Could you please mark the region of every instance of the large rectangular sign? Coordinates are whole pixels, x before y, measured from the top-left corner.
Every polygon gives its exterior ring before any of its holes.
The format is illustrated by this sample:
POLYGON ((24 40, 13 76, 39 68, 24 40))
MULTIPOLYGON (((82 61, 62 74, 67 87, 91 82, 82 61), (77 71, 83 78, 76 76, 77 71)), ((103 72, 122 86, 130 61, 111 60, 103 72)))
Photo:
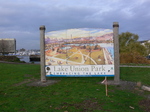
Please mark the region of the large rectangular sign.
POLYGON ((78 29, 72 29, 56 31, 49 32, 45 34, 45 64, 46 76, 55 77, 66 77, 64 76, 73 77, 93 77, 110 76, 114 76, 114 50, 113 35, 113 31, 110 29, 97 29, 85 28, 82 28, 78 29))

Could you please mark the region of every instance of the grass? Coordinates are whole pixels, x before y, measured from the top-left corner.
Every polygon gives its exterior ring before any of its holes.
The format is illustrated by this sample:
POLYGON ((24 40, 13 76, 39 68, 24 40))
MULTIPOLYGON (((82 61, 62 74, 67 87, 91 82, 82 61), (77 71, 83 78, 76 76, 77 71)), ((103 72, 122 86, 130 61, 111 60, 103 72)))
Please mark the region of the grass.
POLYGON ((150 80, 149 82, 150 74, 150 68, 145 68, 135 67, 137 68, 131 67, 121 67, 121 79, 124 80, 132 81, 136 82, 140 82, 146 85, 149 85, 150 87, 150 80))
POLYGON ((72 61, 74 62, 81 63, 82 61, 82 54, 83 56, 86 61, 84 64, 89 65, 89 64, 91 65, 95 65, 95 63, 88 57, 91 57, 98 65, 102 65, 105 64, 103 51, 101 50, 94 50, 91 52, 88 51, 90 50, 86 50, 89 48, 85 49, 79 49, 79 50, 75 47, 67 51, 67 54, 65 54, 61 53, 55 56, 57 58, 63 59, 67 59, 68 57, 68 61, 72 61), (88 56, 85 56, 86 55, 88 56), (101 60, 98 60, 99 59, 101 60))
MULTIPOLYGON (((20 84, 22 82, 27 81, 30 79, 40 79, 40 65, 13 64, 6 64, 0 63, 0 112, 90 112, 88 111, 97 112, 105 112, 109 111, 114 112, 144 112, 144 109, 139 105, 139 101, 144 99, 144 97, 138 95, 125 90, 120 90, 115 87, 117 86, 108 86, 108 96, 105 95, 105 85, 96 84, 104 79, 103 77, 97 78, 59 78, 46 78, 48 79, 57 80, 61 80, 56 84, 45 87, 36 87, 28 86, 24 83, 20 84)), ((127 68, 121 68, 121 79, 123 80, 136 81, 140 81, 145 84, 150 85, 149 80, 148 82, 150 70, 146 68, 131 68, 125 67, 127 68)), ((113 78, 108 78, 111 79, 113 78)))
POLYGON ((92 52, 91 57, 95 60, 98 65, 102 65, 105 64, 104 58, 104 54, 102 50, 100 51, 96 51, 92 52), (100 56, 101 61, 98 61, 98 56, 100 56))

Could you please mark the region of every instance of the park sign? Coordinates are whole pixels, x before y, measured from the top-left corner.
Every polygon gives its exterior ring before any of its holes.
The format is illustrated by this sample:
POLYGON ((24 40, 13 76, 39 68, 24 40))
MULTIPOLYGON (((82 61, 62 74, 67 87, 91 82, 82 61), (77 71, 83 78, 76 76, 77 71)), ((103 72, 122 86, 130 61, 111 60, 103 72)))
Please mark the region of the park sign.
POLYGON ((109 29, 102 29, 84 28, 81 28, 77 29, 69 29, 65 30, 53 31, 45 33, 45 48, 44 46, 45 52, 45 68, 46 76, 49 77, 99 77, 114 76, 114 51, 113 30, 109 29))

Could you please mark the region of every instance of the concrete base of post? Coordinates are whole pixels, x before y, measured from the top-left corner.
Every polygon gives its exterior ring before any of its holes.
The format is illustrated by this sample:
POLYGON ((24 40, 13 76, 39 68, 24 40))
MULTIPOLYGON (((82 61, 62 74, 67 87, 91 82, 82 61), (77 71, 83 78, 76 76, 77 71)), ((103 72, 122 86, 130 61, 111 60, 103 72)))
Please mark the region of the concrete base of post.
MULTIPOLYGON (((113 80, 107 80, 107 84, 110 85, 120 85, 121 84, 120 80, 119 82, 117 82, 113 80)), ((105 84, 105 82, 98 82, 98 84, 105 84)))
POLYGON ((47 80, 43 80, 40 82, 45 83, 47 82, 47 80))

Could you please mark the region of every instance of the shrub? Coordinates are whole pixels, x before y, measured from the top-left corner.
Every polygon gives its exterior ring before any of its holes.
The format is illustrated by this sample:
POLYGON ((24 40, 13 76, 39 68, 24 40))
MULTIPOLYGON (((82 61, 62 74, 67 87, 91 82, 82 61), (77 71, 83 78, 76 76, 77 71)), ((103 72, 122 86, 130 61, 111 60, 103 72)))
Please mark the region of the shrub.
POLYGON ((144 57, 140 55, 138 54, 140 53, 135 52, 131 52, 133 53, 129 52, 127 53, 121 53, 120 56, 120 63, 123 64, 135 63, 136 64, 150 64, 150 61, 148 60, 144 57))
POLYGON ((4 61, 15 62, 20 62, 20 59, 18 57, 14 56, 0 56, 0 61, 4 61))

